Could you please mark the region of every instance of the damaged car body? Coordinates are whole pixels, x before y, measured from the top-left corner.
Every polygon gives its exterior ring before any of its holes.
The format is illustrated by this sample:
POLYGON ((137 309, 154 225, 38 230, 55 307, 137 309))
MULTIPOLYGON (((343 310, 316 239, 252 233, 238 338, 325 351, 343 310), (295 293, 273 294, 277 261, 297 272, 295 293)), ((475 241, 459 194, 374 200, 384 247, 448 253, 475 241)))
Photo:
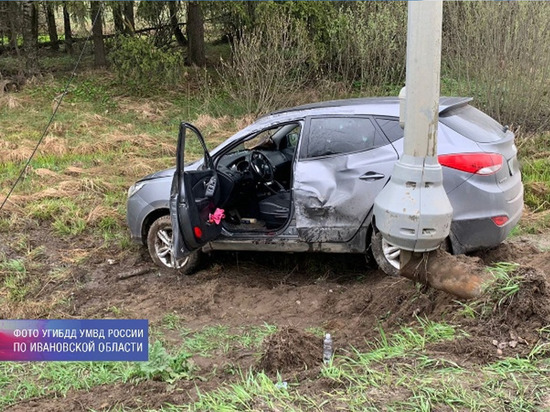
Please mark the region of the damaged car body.
MULTIPOLYGON (((179 134, 176 167, 145 177, 130 188, 128 202, 128 222, 133 238, 146 244, 155 263, 187 273, 194 271, 202 251, 218 250, 299 252, 314 251, 340 253, 372 253, 379 267, 388 274, 397 274, 399 267, 399 249, 385 241, 377 230, 372 211, 375 198, 389 180, 403 147, 403 130, 399 125, 399 103, 397 98, 364 98, 317 103, 274 112, 259 119, 209 152, 200 131, 191 124, 181 123, 179 134), (187 164, 188 152, 201 159, 187 164)), ((485 114, 471 106, 469 98, 441 98, 438 153, 443 169, 444 186, 454 210, 451 232, 446 245, 453 253, 464 253, 497 245, 504 240, 521 216, 523 205, 523 190, 513 133, 485 114)))

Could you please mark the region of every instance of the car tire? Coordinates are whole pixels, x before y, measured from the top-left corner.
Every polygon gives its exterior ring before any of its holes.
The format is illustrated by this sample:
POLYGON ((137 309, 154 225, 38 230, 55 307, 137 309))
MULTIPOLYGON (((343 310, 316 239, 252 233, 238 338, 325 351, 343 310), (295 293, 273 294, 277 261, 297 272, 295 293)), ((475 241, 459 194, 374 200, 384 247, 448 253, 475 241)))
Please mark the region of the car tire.
POLYGON ((386 241, 383 237, 381 232, 374 230, 373 229, 371 237, 371 250, 375 261, 381 271, 390 276, 399 276, 400 262, 399 260, 400 256, 400 250, 395 246, 386 241))
POLYGON ((154 263, 158 266, 165 269, 174 271, 184 275, 189 275, 193 274, 199 263, 200 259, 201 251, 197 250, 182 259, 174 266, 171 260, 171 250, 172 228, 170 216, 166 215, 155 220, 149 228, 147 239, 147 245, 149 253, 154 263))
MULTIPOLYGON (((385 240, 380 231, 373 230, 371 237, 371 249, 372 255, 380 270, 386 274, 392 276, 399 276, 400 264, 400 249, 385 240)), ((453 254, 450 238, 446 238, 439 248, 444 251, 453 254)))

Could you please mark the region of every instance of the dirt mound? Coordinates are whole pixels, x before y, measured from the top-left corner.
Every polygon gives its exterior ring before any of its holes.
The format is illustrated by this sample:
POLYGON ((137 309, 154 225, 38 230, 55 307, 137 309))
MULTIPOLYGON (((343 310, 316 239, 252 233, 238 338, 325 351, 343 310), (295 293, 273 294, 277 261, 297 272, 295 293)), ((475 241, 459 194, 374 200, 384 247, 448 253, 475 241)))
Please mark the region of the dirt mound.
POLYGON ((279 372, 295 372, 314 368, 322 363, 322 339, 307 333, 302 332, 292 327, 283 327, 276 333, 266 338, 263 343, 262 348, 262 354, 256 367, 257 370, 272 374, 279 372))
POLYGON ((494 248, 475 252, 473 255, 480 258, 487 266, 498 262, 508 262, 527 263, 530 258, 540 253, 537 247, 530 241, 526 239, 519 239, 511 241, 507 241, 494 248))
POLYGON ((538 343, 548 340, 549 336, 542 336, 540 330, 550 324, 550 285, 549 276, 543 271, 530 267, 520 267, 509 275, 517 279, 520 286, 517 293, 507 298, 488 296, 472 303, 471 307, 478 311, 474 318, 460 319, 463 315, 453 317, 454 322, 459 323, 469 336, 451 342, 437 343, 432 349, 460 355, 466 355, 468 359, 479 362, 492 361, 498 358, 518 355, 523 356, 528 355, 538 343))
POLYGON ((514 328, 519 328, 538 329, 550 324, 550 287, 548 275, 541 271, 532 267, 520 267, 512 275, 520 277, 520 288, 517 295, 505 302, 504 307, 499 317, 505 321, 510 326, 514 328))

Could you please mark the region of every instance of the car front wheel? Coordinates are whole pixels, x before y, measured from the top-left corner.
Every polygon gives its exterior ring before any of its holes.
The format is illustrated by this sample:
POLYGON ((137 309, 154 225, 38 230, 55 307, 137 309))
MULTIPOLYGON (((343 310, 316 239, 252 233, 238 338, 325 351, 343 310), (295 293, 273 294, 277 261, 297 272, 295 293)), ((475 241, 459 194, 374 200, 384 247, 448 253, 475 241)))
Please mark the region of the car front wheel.
POLYGON ((154 263, 162 268, 178 271, 178 273, 187 275, 192 274, 198 265, 200 256, 200 250, 193 251, 191 254, 173 264, 172 261, 172 229, 170 216, 162 216, 153 222, 149 229, 147 240, 148 251, 154 263))

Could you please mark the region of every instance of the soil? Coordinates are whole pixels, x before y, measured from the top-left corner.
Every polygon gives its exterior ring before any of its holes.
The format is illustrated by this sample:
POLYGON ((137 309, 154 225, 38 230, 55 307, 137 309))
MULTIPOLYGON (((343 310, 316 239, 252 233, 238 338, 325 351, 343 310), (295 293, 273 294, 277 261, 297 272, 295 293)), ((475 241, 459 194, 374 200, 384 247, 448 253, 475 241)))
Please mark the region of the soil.
MULTIPOLYGON (((492 250, 475 255, 486 264, 502 261, 519 263, 519 267, 514 274, 521 278, 522 286, 518 294, 503 302, 483 302, 493 310, 471 319, 463 314, 464 302, 449 294, 416 284, 402 277, 388 277, 366 264, 364 256, 316 255, 253 253, 213 253, 194 276, 183 276, 161 271, 152 264, 145 248, 136 248, 126 252, 107 250, 90 238, 76 238, 66 242, 60 241, 44 227, 32 227, 27 231, 31 247, 44 247, 40 265, 33 273, 43 283, 29 304, 0 307, 0 318, 147 318, 153 326, 160 325, 164 316, 169 313, 178 314, 187 329, 197 331, 204 327, 222 324, 231 327, 270 324, 278 325, 278 332, 265 340, 259 354, 231 352, 220 357, 196 359, 202 376, 209 376, 206 381, 179 382, 170 386, 160 382, 100 386, 87 390, 72 390, 64 397, 48 397, 26 401, 8 409, 12 411, 105 410, 123 406, 127 408, 156 408, 166 403, 180 404, 196 399, 196 388, 202 392, 234 379, 234 375, 221 371, 220 364, 234 364, 245 370, 251 367, 282 378, 302 381, 307 392, 308 378, 318 374, 322 352, 322 338, 303 332, 309 328, 319 328, 333 335, 335 354, 352 355, 350 348, 365 349, 380 336, 380 327, 387 335, 403 326, 417 324, 419 317, 454 324, 467 333, 466 337, 429 346, 426 350, 449 358, 458 363, 484 363, 506 356, 525 355, 540 341, 539 328, 550 324, 550 252, 538 250, 536 239, 513 239, 492 250), (50 275, 51 270, 62 265, 67 274, 61 281, 50 275)), ((0 246, 0 253, 15 258, 18 253, 6 246, 0 246)), ((318 378, 312 388, 318 390, 323 381, 318 378)))
POLYGON ((262 354, 257 365, 256 369, 270 374, 284 373, 291 371, 307 370, 315 367, 321 365, 321 358, 319 354, 322 347, 322 339, 310 334, 305 333, 291 327, 283 327, 279 331, 265 339, 261 349, 262 354))

